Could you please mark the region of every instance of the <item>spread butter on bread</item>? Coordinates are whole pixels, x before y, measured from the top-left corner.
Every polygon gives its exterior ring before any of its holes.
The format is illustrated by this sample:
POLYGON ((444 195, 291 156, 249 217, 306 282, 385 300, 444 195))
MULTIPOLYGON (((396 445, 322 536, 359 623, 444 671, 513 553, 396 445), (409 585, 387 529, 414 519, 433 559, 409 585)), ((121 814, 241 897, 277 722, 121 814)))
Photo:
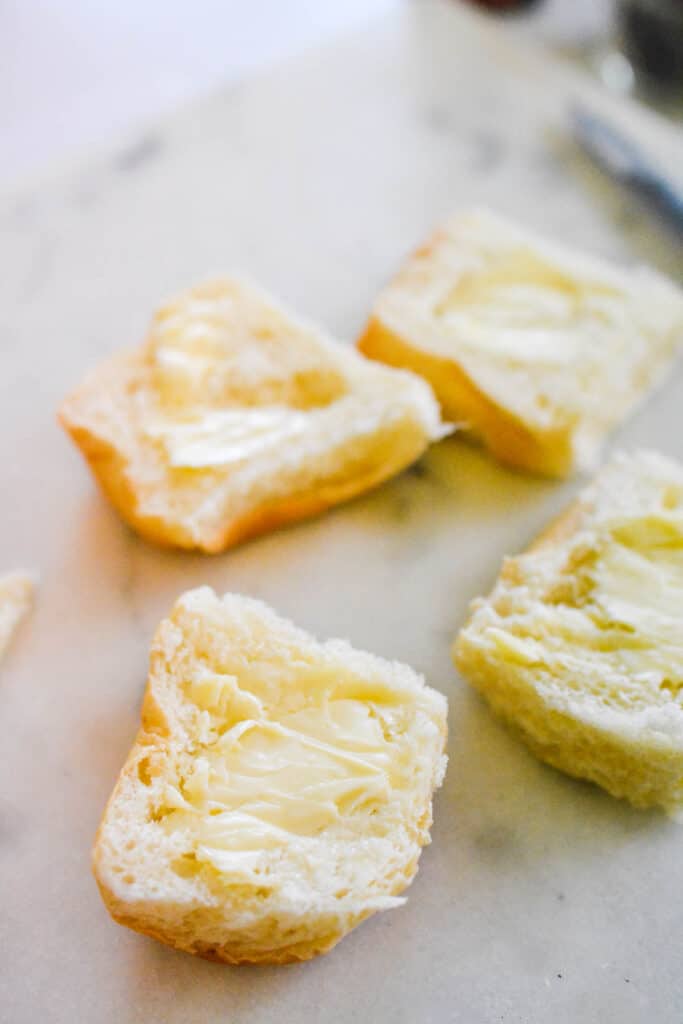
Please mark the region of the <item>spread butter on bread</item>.
POLYGON ((185 951, 229 963, 286 963, 324 953, 370 914, 402 904, 400 895, 416 873, 421 847, 429 842, 433 793, 445 771, 446 700, 410 668, 355 650, 342 640, 320 643, 258 601, 229 593, 220 599, 206 586, 183 594, 155 634, 140 731, 106 809, 94 847, 94 871, 105 903, 116 921, 185 951))
POLYGON ((526 553, 507 559, 490 597, 474 602, 471 617, 456 639, 455 660, 464 677, 483 694, 494 710, 510 723, 540 758, 574 776, 590 780, 639 807, 660 805, 677 817, 683 808, 683 466, 654 452, 616 455, 562 517, 526 553))
POLYGON ((594 469, 604 439, 663 377, 683 343, 683 293, 669 280, 647 267, 621 268, 543 238, 483 209, 455 216, 407 261, 379 295, 358 348, 372 358, 422 374, 431 384, 448 419, 461 424, 502 462, 526 471, 561 477, 577 469, 594 469))
POLYGON ((287 312, 257 288, 239 279, 222 278, 186 291, 157 312, 145 342, 138 349, 117 355, 91 373, 60 409, 60 421, 82 451, 101 486, 124 519, 144 536, 159 543, 216 552, 269 529, 316 513, 371 488, 415 461, 432 441, 446 434, 432 390, 417 376, 379 366, 287 312))

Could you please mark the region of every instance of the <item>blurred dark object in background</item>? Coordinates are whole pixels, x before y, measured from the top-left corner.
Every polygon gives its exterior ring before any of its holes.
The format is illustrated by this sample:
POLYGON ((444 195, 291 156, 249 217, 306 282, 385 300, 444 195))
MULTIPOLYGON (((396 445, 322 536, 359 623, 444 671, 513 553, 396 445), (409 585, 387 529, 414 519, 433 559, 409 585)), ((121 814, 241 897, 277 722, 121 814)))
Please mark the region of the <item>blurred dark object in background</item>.
POLYGON ((683 0, 620 0, 617 6, 617 30, 622 50, 637 73, 645 78, 644 86, 669 89, 683 84, 683 0))
POLYGON ((529 8, 538 4, 539 0, 468 0, 478 6, 483 7, 495 12, 510 12, 529 8))
POLYGON ((617 94, 633 96, 667 116, 680 120, 683 113, 683 0, 466 0, 469 4, 492 14, 521 16, 510 20, 522 26, 528 34, 582 64, 598 77, 607 89, 617 94))

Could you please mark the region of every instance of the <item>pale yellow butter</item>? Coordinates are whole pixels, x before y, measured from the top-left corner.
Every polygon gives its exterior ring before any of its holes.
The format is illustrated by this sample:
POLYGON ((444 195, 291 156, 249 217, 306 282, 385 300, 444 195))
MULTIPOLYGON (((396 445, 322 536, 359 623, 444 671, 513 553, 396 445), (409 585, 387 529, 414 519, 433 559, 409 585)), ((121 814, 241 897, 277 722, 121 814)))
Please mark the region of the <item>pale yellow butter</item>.
MULTIPOLYGON (((367 701, 345 696, 343 686, 337 695, 322 691, 319 702, 269 718, 259 698, 240 689, 234 677, 208 673, 205 678, 188 684, 187 694, 207 714, 220 734, 196 756, 190 776, 166 788, 163 826, 167 831, 188 830, 193 837, 196 859, 210 864, 226 878, 248 881, 261 865, 260 851, 290 844, 293 838, 305 843, 333 825, 343 829, 344 817, 360 813, 368 814, 391 798, 392 788, 400 782, 401 767, 399 745, 386 740, 381 717, 367 701), (241 707, 246 717, 235 713, 241 707)), ((391 716, 392 708, 384 706, 381 715, 391 716)))
POLYGON ((146 427, 148 435, 161 440, 165 447, 169 463, 172 467, 197 469, 236 463, 272 448, 305 432, 309 414, 283 407, 236 408, 216 409, 191 419, 171 421, 160 418, 146 427))

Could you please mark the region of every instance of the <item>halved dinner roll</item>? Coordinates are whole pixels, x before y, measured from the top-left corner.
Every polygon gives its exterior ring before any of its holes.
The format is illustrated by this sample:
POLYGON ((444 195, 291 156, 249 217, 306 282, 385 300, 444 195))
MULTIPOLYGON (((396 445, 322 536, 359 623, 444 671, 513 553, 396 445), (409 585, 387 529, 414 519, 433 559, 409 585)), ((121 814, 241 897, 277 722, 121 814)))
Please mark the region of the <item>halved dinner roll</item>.
POLYGON ((459 633, 454 656, 461 673, 517 731, 538 757, 570 774, 596 782, 617 797, 625 797, 638 807, 658 805, 677 815, 683 810, 683 466, 662 456, 644 452, 615 457, 569 509, 526 553, 506 561, 491 595, 474 603, 470 620, 459 633))
POLYGON ((146 537, 160 543, 215 552, 281 524, 316 513, 378 484, 418 458, 430 443, 447 432, 441 424, 438 406, 428 386, 415 375, 383 369, 288 313, 253 286, 229 277, 201 285, 179 296, 156 314, 146 341, 139 349, 119 354, 94 371, 60 408, 60 420, 86 457, 98 481, 125 520, 146 537))
POLYGON ((230 963, 283 963, 324 953, 371 913, 401 905, 400 894, 415 875, 422 845, 429 842, 433 793, 445 771, 446 700, 410 668, 359 652, 340 640, 320 643, 258 601, 231 594, 219 598, 207 587, 183 594, 155 636, 140 731, 105 812, 94 847, 94 871, 105 903, 116 921, 188 952, 230 963))
POLYGON ((475 210, 455 216, 407 261, 390 283, 379 294, 366 329, 358 344, 363 353, 386 364, 413 370, 430 382, 448 419, 459 423, 485 444, 499 461, 524 470, 561 477, 577 469, 593 469, 606 434, 621 422, 663 376, 683 343, 683 292, 662 276, 646 267, 621 268, 543 238, 486 210, 475 210))

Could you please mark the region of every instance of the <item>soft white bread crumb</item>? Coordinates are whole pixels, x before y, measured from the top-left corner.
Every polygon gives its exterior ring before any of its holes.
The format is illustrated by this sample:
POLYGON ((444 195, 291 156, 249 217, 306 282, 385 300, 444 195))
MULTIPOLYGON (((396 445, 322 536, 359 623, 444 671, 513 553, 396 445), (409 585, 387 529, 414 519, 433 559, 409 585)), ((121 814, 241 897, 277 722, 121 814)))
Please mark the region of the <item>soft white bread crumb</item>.
POLYGON ((115 920, 188 952, 231 963, 301 961, 326 951, 369 914, 401 904, 399 896, 416 872, 421 847, 429 842, 432 794, 445 771, 446 700, 411 669, 355 650, 343 641, 317 642, 257 600, 229 594, 220 599, 207 586, 182 595, 154 638, 140 732, 107 807, 94 847, 94 870, 105 903, 115 920))
POLYGON ((447 418, 468 428, 500 461, 525 470, 556 476, 594 467, 604 438, 662 378, 683 343, 683 293, 664 277, 645 267, 621 268, 558 245, 483 209, 456 215, 409 259, 379 296, 359 347, 367 356, 420 373, 431 383, 447 418))
POLYGON ((5 653, 18 626, 30 609, 33 602, 34 588, 34 578, 31 574, 21 571, 15 571, 0 577, 0 660, 5 653))
POLYGON ((462 673, 517 730, 540 758, 573 775, 589 779, 638 806, 660 805, 674 814, 683 808, 683 466, 652 452, 616 456, 554 526, 525 554, 507 560, 490 598, 475 601, 471 617, 456 641, 455 660, 462 673))
POLYGON ((160 543, 217 552, 253 535, 322 510, 370 488, 404 468, 445 432, 434 396, 421 378, 378 366, 286 312, 258 289, 233 278, 209 282, 180 295, 157 313, 145 342, 138 350, 120 354, 95 370, 62 406, 59 419, 85 455, 99 483, 124 518, 143 535, 160 543))

